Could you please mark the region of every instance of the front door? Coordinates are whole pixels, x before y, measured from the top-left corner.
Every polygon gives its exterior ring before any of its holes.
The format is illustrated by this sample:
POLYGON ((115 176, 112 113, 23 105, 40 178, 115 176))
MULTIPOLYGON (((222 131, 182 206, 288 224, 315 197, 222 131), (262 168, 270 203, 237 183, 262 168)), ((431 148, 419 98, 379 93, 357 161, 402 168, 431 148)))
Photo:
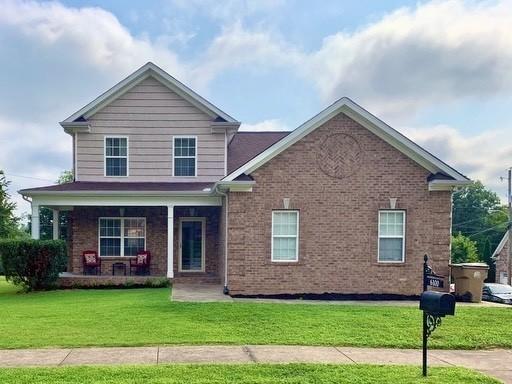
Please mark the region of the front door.
POLYGON ((204 259, 205 218, 199 217, 186 217, 180 219, 179 232, 180 230, 179 243, 180 250, 179 269, 180 272, 205 272, 204 259))

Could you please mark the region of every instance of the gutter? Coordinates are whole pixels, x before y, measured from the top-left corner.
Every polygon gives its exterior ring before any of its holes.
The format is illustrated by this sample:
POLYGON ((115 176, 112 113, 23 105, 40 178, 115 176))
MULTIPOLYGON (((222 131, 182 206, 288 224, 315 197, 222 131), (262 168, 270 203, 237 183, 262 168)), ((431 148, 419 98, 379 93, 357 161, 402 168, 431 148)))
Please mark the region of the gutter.
POLYGON ((134 191, 114 191, 110 190, 94 191, 40 191, 20 190, 17 192, 23 196, 53 195, 67 195, 83 197, 106 196, 131 195, 144 196, 196 196, 198 195, 207 196, 212 194, 211 190, 191 191, 145 191, 138 193, 134 193, 134 191))
POLYGON ((225 218, 224 261, 224 282, 223 293, 227 295, 229 294, 228 277, 228 250, 229 206, 229 197, 228 192, 232 190, 236 192, 252 192, 252 187, 256 182, 252 180, 250 181, 220 181, 215 183, 212 189, 212 194, 217 194, 223 196, 225 199, 225 218))

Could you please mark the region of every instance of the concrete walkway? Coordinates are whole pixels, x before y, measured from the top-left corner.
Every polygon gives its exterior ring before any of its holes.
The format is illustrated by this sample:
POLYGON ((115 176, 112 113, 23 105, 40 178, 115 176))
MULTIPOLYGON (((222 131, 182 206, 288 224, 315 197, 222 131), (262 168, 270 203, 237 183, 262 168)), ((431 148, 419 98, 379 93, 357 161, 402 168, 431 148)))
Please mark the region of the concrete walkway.
MULTIPOLYGON (((316 363, 359 364, 363 363, 382 364, 421 365, 421 350, 333 347, 283 346, 251 346, 166 346, 115 348, 44 349, 16 350, 0 350, 0 367, 95 365, 188 363, 217 363, 221 364, 232 363, 316 363)), ((495 349, 497 350, 477 351, 436 350, 429 351, 429 366, 461 366, 477 370, 483 373, 500 379, 507 383, 512 383, 512 350, 495 349)))

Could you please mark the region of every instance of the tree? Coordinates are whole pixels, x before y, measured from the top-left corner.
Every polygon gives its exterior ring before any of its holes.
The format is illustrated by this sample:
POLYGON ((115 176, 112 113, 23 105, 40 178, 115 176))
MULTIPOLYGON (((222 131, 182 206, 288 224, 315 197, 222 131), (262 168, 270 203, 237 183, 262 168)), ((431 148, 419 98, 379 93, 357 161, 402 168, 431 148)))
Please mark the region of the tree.
MULTIPOLYGON (((50 208, 42 207, 40 210, 40 239, 48 240, 53 238, 53 212, 50 208)), ((67 212, 59 212, 59 222, 60 234, 59 238, 63 240, 67 240, 67 228, 68 216, 67 212)), ((56 183, 61 184, 67 183, 73 181, 73 174, 71 170, 65 170, 61 172, 61 173, 56 183)))
MULTIPOLYGON (((491 259, 492 253, 503 236, 507 228, 508 218, 506 207, 502 205, 498 195, 494 192, 486 188, 479 180, 454 193, 453 200, 453 212, 452 235, 460 233, 475 242, 480 261, 487 263, 492 268, 494 263, 491 259)), ((493 274, 491 269, 489 276, 489 280, 493 281, 493 274)))
POLYGON ((10 200, 10 196, 7 190, 10 183, 6 178, 3 170, 0 170, 0 238, 8 238, 23 237, 23 231, 20 225, 20 220, 15 215, 16 204, 10 200))
POLYGON ((465 236, 459 233, 452 237, 451 262, 455 264, 460 263, 474 262, 478 262, 479 258, 477 249, 476 242, 465 236))
POLYGON ((62 171, 57 181, 58 184, 62 184, 66 183, 71 182, 74 180, 73 172, 70 170, 66 170, 62 171))

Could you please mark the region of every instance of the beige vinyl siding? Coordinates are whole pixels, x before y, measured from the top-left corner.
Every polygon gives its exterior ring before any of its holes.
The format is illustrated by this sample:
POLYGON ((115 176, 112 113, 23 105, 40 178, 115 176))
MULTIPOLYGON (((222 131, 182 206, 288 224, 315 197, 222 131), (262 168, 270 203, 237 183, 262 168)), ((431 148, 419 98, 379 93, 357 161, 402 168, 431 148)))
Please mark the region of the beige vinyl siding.
POLYGON ((212 134, 210 126, 212 118, 153 78, 147 78, 140 83, 89 118, 91 125, 91 133, 82 133, 78 134, 76 155, 79 181, 155 181, 159 182, 172 181, 216 181, 224 176, 225 157, 224 134, 212 134), (197 177, 172 177, 172 154, 173 136, 181 135, 197 136, 197 177), (129 149, 128 153, 129 177, 104 177, 104 137, 111 136, 127 136, 129 140, 129 149))

